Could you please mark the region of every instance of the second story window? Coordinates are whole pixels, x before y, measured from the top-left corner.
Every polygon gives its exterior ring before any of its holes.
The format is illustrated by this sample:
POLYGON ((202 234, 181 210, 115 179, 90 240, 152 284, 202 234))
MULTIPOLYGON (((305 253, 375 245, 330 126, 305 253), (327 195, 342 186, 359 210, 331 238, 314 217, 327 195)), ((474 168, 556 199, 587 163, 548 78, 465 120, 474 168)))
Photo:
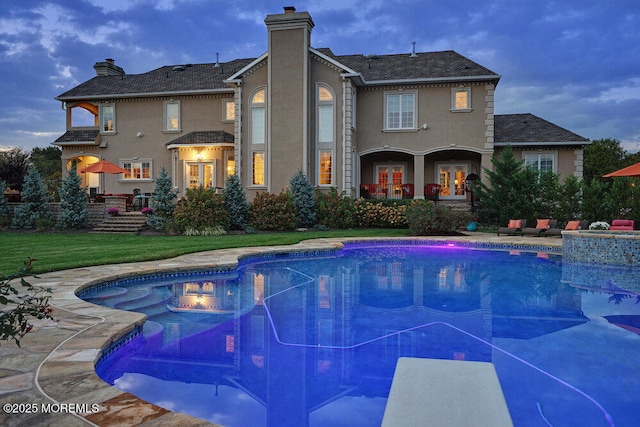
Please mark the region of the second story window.
POLYGON ((471 88, 453 88, 452 91, 452 104, 451 111, 467 111, 471 110, 471 88))
POLYGON ((101 125, 100 130, 102 132, 116 132, 115 109, 115 104, 105 104, 100 106, 100 121, 101 125))
POLYGON ((223 121, 233 121, 235 118, 235 101, 231 100, 225 100, 223 103, 224 110, 223 115, 223 121))
POLYGON ((386 113, 385 128, 390 130, 415 129, 416 117, 415 99, 416 97, 415 93, 388 93, 386 96, 386 103, 385 107, 386 113))
POLYGON ((164 131, 181 131, 180 118, 180 101, 166 101, 164 104, 164 131))
POLYGON ((525 166, 537 171, 540 173, 549 172, 554 172, 554 154, 550 153, 533 153, 531 154, 525 154, 524 157, 525 162, 525 166))
POLYGON ((264 144, 265 140, 265 129, 266 125, 265 108, 265 89, 260 89, 254 93, 251 99, 251 132, 250 136, 252 144, 264 144))

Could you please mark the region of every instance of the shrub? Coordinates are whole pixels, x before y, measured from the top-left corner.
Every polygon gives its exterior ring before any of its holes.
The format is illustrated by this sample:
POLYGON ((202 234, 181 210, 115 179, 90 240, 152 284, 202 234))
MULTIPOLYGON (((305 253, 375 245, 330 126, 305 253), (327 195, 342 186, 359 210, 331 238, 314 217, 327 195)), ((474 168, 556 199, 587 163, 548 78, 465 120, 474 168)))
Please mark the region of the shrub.
POLYGON ((345 195, 345 191, 338 195, 336 188, 332 187, 328 193, 316 188, 316 211, 318 224, 331 228, 341 228, 345 229, 353 227, 355 223, 354 215, 355 213, 355 208, 353 199, 345 195))
POLYGON ((116 207, 110 207, 106 209, 107 214, 115 216, 119 214, 119 209, 116 207))
POLYGON ((412 233, 418 235, 449 234, 454 232, 473 219, 472 215, 468 212, 454 211, 447 207, 442 205, 436 206, 433 201, 419 200, 415 200, 407 207, 406 214, 409 227, 412 233))
POLYGON ((76 170, 76 163, 74 160, 67 176, 65 176, 58 191, 60 198, 60 211, 57 220, 56 226, 61 229, 81 229, 88 228, 89 224, 89 212, 87 208, 88 201, 86 189, 81 186, 81 179, 76 170))
POLYGON ((0 341, 13 340, 20 348, 20 339, 33 329, 29 322, 31 318, 53 320, 51 308, 49 304, 51 288, 34 287, 23 278, 31 275, 31 263, 35 260, 29 259, 25 264, 25 269, 14 275, 1 274, 0 283, 0 341), (18 280, 22 289, 12 284, 13 280, 18 280))
POLYGON ((389 206, 384 203, 360 198, 354 202, 355 216, 355 222, 357 226, 364 227, 399 228, 407 227, 407 221, 405 213, 408 205, 404 203, 392 202, 389 206))
POLYGON ((249 221, 249 225, 259 230, 276 230, 281 231, 293 229, 297 226, 297 220, 294 203, 291 194, 287 192, 283 192, 278 195, 271 193, 264 192, 257 194, 248 212, 249 221))
POLYGON ((246 196, 239 177, 235 174, 226 177, 225 186, 223 191, 224 197, 224 206, 229 219, 229 229, 234 230, 240 230, 245 228, 247 224, 247 215, 250 205, 246 198, 246 196))
POLYGON ((186 196, 178 202, 173 212, 173 222, 174 228, 177 232, 182 233, 188 228, 201 231, 213 227, 220 226, 226 229, 228 217, 223 205, 223 196, 215 194, 213 189, 206 189, 202 187, 187 190, 186 196))
POLYGON ((164 165, 160 171, 159 175, 155 181, 155 185, 154 194, 151 200, 151 207, 152 211, 147 217, 146 223, 152 228, 156 230, 166 230, 171 222, 174 214, 175 204, 175 199, 178 191, 174 189, 169 175, 164 165))
POLYGON ((219 225, 214 227, 206 227, 200 230, 192 228, 187 228, 184 233, 187 236, 221 236, 226 234, 225 229, 219 225))
POLYGON ((304 173, 300 170, 290 179, 290 188, 296 209, 296 213, 298 220, 298 225, 301 227, 310 227, 316 224, 316 203, 314 189, 304 173))
POLYGON ((22 228, 27 229, 34 228, 38 219, 51 219, 51 215, 47 203, 51 200, 46 194, 42 180, 36 169, 32 167, 29 170, 24 179, 22 195, 22 204, 15 209, 12 225, 13 228, 22 228))
POLYGON ((149 207, 144 207, 141 209, 141 213, 144 215, 151 215, 153 213, 153 209, 149 207))

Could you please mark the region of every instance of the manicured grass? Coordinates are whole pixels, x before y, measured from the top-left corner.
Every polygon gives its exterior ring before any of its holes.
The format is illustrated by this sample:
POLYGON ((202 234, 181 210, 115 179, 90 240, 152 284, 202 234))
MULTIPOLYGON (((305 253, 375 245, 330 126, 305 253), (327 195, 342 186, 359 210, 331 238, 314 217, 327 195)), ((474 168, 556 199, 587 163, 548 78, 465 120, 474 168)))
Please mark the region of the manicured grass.
POLYGON ((36 260, 32 265, 33 272, 38 273, 90 266, 164 259, 195 252, 236 247, 285 245, 298 243, 303 240, 327 237, 403 237, 409 234, 408 229, 355 229, 345 230, 243 234, 214 237, 196 236, 134 235, 80 233, 35 233, 0 232, 0 247, 3 253, 0 259, 0 273, 13 274, 22 269, 26 260, 31 257, 36 260))

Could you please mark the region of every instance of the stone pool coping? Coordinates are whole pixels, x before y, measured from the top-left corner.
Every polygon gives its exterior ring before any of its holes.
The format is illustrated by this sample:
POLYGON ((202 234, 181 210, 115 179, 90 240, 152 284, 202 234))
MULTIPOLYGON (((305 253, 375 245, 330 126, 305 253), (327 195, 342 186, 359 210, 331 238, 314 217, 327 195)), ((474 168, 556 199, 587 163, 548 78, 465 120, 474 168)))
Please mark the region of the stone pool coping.
POLYGON ((195 426, 210 426, 214 424, 187 415, 166 410, 108 385, 97 376, 94 368, 103 353, 144 323, 145 315, 102 307, 83 301, 76 296, 76 291, 101 282, 144 274, 206 268, 234 268, 241 258, 283 252, 302 252, 338 249, 345 243, 373 241, 456 242, 469 246, 504 248, 516 247, 521 250, 561 250, 562 238, 503 236, 485 233, 475 233, 469 236, 397 238, 340 238, 307 240, 294 245, 224 249, 190 254, 164 260, 80 268, 43 274, 27 280, 34 285, 52 288, 51 304, 55 321, 33 321, 34 329, 21 340, 21 348, 10 342, 2 342, 0 346, 0 401, 4 407, 0 414, 0 425, 56 425, 79 426, 93 425, 106 426, 125 425, 163 426, 168 425, 195 426))

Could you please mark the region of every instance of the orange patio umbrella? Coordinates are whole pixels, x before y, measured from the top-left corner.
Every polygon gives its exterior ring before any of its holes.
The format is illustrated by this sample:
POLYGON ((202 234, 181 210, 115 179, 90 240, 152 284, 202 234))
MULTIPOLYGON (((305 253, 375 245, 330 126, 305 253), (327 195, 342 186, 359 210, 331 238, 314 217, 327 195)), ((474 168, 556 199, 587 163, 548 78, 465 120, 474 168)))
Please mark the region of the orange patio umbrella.
POLYGON ((111 174, 128 173, 128 171, 106 160, 102 160, 98 162, 90 165, 80 170, 83 173, 87 172, 92 173, 107 173, 111 174))
POLYGON ((624 176, 631 177, 640 177, 640 162, 635 164, 611 173, 602 176, 605 177, 620 177, 624 176))

